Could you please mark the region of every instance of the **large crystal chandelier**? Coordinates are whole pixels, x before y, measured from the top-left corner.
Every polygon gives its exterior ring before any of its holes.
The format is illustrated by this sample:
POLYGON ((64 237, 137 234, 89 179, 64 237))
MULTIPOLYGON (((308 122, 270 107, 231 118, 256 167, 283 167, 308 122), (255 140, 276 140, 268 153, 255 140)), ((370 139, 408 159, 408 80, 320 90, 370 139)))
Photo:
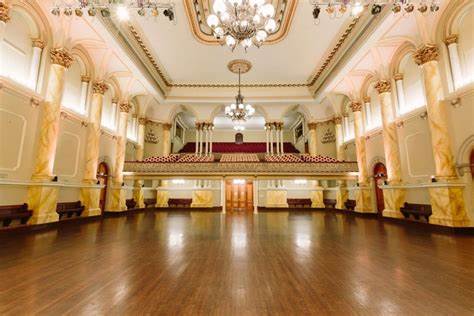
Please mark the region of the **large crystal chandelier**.
POLYGON ((277 23, 273 18, 275 14, 275 7, 270 3, 266 3, 266 0, 214 0, 212 9, 214 13, 207 17, 207 23, 212 30, 215 37, 232 50, 240 43, 246 49, 253 45, 260 47, 270 34, 274 33, 277 29, 277 23))
POLYGON ((238 69, 239 82, 238 83, 238 93, 235 98, 235 102, 230 105, 225 107, 225 115, 233 121, 236 122, 241 122, 245 121, 251 117, 255 113, 255 109, 249 104, 244 104, 244 98, 241 94, 241 69, 238 69))

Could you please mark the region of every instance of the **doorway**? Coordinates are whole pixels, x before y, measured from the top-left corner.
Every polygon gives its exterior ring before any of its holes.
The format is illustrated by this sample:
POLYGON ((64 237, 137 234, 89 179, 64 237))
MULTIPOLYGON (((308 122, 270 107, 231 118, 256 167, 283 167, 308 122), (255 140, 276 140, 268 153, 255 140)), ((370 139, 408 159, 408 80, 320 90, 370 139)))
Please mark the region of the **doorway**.
POLYGON ((226 199, 226 210, 229 212, 244 213, 253 211, 253 182, 243 179, 235 179, 231 180, 226 180, 226 189, 225 193, 226 199))
POLYGON ((384 209, 384 205, 383 190, 379 188, 379 185, 383 185, 385 181, 387 178, 387 171, 385 165, 380 162, 375 165, 373 170, 375 186, 377 209, 379 215, 382 215, 382 213, 384 209))
POLYGON ((99 184, 105 186, 100 190, 99 206, 102 212, 106 211, 105 210, 106 201, 107 193, 107 187, 109 171, 108 165, 104 162, 101 162, 98 167, 97 174, 98 185, 99 184))

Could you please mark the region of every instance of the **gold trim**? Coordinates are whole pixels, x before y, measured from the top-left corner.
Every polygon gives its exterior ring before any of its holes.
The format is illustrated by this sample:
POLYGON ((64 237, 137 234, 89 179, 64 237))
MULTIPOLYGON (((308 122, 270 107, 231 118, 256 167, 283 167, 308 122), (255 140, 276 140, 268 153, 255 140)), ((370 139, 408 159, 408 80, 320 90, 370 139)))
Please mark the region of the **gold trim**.
MULTIPOLYGON (((329 65, 338 51, 339 51, 345 41, 354 29, 360 18, 358 17, 353 19, 342 35, 339 39, 334 47, 328 55, 321 66, 309 82, 303 83, 254 83, 242 84, 241 87, 248 88, 270 88, 293 87, 312 87, 320 77, 324 71, 329 65)), ((236 84, 201 83, 174 83, 169 79, 166 76, 160 67, 138 32, 131 24, 129 28, 133 36, 155 69, 167 88, 235 88, 239 86, 236 84)))
POLYGON ((227 66, 228 69, 233 73, 238 74, 239 72, 242 74, 244 74, 251 70, 252 66, 251 62, 247 60, 243 59, 237 59, 230 61, 227 66))

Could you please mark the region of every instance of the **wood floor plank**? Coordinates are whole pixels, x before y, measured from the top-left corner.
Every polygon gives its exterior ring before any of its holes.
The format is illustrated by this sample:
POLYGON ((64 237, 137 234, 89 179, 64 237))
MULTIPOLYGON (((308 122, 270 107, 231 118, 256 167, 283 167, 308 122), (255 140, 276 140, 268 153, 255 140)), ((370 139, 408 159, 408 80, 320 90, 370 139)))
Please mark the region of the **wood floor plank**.
POLYGON ((252 215, 182 212, 177 213, 153 212, 124 217, 107 218, 100 221, 36 232, 12 232, 0 235, 0 315, 29 315, 34 314, 57 315, 142 315, 310 315, 366 315, 395 314, 474 315, 474 238, 470 236, 456 236, 430 232, 411 225, 403 226, 377 220, 322 212, 292 214, 283 212, 252 215))

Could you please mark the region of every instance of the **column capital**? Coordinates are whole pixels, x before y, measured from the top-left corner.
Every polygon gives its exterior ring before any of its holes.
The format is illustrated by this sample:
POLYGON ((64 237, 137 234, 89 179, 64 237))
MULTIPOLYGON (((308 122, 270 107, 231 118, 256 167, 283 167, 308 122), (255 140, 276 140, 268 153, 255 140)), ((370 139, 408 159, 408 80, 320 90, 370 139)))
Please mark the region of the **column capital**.
POLYGON ((452 34, 447 37, 446 37, 445 41, 444 41, 447 46, 451 45, 451 44, 459 42, 458 41, 458 35, 456 34, 452 34))
POLYGON ((46 45, 45 41, 40 38, 33 38, 32 41, 32 46, 35 47, 42 49, 44 49, 44 48, 46 45))
POLYGON ((388 92, 390 93, 391 91, 391 85, 390 81, 386 80, 380 80, 376 83, 375 88, 378 92, 380 94, 388 92))
POLYGON ((84 76, 81 76, 81 82, 84 82, 89 83, 91 79, 90 76, 86 75, 82 75, 84 76))
POLYGON ((371 102, 371 98, 369 96, 365 96, 363 99, 363 102, 366 103, 370 103, 371 102))
POLYGON ((307 125, 309 130, 315 130, 317 127, 318 123, 316 122, 309 122, 307 125))
POLYGON ((131 105, 127 102, 125 101, 119 104, 119 106, 120 112, 127 113, 129 113, 131 108, 131 105))
POLYGON ((171 123, 163 123, 162 126, 163 130, 168 131, 171 129, 172 125, 171 123))
POLYGON ((6 23, 10 20, 10 16, 9 12, 10 8, 4 1, 1 1, 0 4, 0 21, 6 23))
POLYGON ((422 65, 428 62, 437 60, 439 56, 439 51, 436 45, 432 44, 425 44, 425 45, 418 49, 413 55, 415 61, 418 65, 422 65))
POLYGON ((139 117, 138 120, 138 124, 141 125, 146 125, 147 122, 147 118, 145 117, 139 117))
POLYGON ((102 95, 108 90, 108 86, 106 85, 104 81, 94 81, 93 84, 92 89, 93 87, 93 93, 96 94, 102 94, 102 95))
POLYGON ((396 81, 403 80, 404 76, 402 73, 396 73, 395 75, 394 73, 393 79, 396 81))
POLYGON ((112 98, 111 102, 114 104, 118 104, 118 100, 119 102, 118 98, 114 97, 115 98, 112 98))
POLYGON ((334 122, 334 124, 339 125, 341 125, 343 120, 342 116, 335 116, 333 120, 334 122))
POLYGON ((74 60, 73 56, 71 54, 67 49, 61 47, 59 48, 55 48, 50 51, 50 56, 52 64, 56 64, 62 66, 66 68, 69 68, 72 64, 74 60))
POLYGON ((362 103, 357 101, 352 101, 350 105, 350 107, 353 113, 354 112, 360 112, 362 109, 362 103))

